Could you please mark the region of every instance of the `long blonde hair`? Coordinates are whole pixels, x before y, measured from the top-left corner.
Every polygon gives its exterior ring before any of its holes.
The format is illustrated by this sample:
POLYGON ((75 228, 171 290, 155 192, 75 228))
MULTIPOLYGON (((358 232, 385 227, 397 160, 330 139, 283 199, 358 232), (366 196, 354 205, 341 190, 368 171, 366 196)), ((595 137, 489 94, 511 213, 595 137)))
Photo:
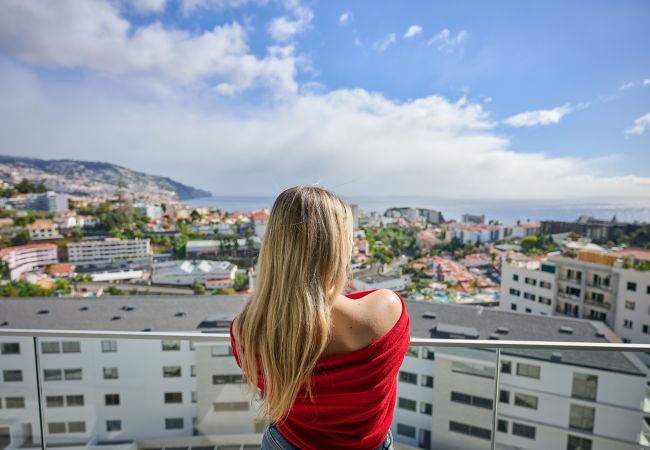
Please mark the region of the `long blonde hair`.
POLYGON ((286 417, 302 387, 306 382, 306 392, 313 402, 313 397, 310 376, 316 364, 326 348, 331 336, 331 306, 334 299, 346 288, 351 276, 351 254, 353 242, 353 222, 350 205, 334 194, 317 186, 296 186, 283 191, 273 204, 260 251, 256 289, 238 317, 234 327, 235 343, 246 379, 253 391, 257 390, 259 369, 264 378, 264 396, 261 400, 261 414, 272 423, 277 423, 286 417))

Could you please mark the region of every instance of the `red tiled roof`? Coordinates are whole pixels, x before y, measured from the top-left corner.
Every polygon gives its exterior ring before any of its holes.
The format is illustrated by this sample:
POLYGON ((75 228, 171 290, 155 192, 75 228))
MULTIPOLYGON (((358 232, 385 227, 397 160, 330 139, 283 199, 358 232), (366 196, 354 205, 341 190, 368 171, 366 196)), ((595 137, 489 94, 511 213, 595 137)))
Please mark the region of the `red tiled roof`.
POLYGON ((57 246, 55 244, 39 243, 33 244, 27 244, 18 246, 8 247, 0 250, 0 257, 4 257, 6 255, 16 251, 32 249, 45 249, 52 248, 56 249, 57 246))

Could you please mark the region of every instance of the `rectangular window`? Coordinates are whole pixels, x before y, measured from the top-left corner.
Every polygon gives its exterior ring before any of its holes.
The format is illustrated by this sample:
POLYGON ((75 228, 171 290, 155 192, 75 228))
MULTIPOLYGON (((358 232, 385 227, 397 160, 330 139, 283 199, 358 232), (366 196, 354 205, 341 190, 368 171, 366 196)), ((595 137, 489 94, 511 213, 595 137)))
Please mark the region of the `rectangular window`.
POLYGON ((190 376, 192 377, 196 377, 196 367, 195 365, 191 365, 190 368, 190 376))
POLYGON ((645 334, 649 334, 650 332, 650 327, 646 324, 645 323, 642 327, 642 332, 645 334))
POLYGON ((567 450, 592 450, 592 441, 589 439, 583 437, 568 435, 567 450))
POLYGON ((213 411, 217 412, 228 411, 248 411, 249 407, 249 402, 214 402, 213 405, 213 411))
POLYGON ((520 393, 515 393, 514 398, 514 405, 532 409, 538 409, 538 397, 536 396, 528 395, 520 393))
POLYGON ((511 303, 511 310, 516 311, 517 309, 517 305, 513 303, 512 305, 511 303))
POLYGON ((101 342, 101 346, 102 352, 117 352, 117 341, 115 340, 102 340, 101 342))
POLYGON ((407 410, 412 411, 416 411, 417 403, 415 400, 407 399, 408 398, 399 397, 398 400, 398 408, 407 410))
POLYGON ((189 341, 189 347, 190 351, 194 351, 195 349, 195 342, 193 341, 189 341))
POLYGON ((180 351, 180 341, 174 340, 163 340, 162 343, 162 350, 165 351, 180 351))
POLYGON ((116 367, 107 367, 103 368, 103 378, 106 379, 118 379, 119 375, 118 368, 116 367))
POLYGON ((540 286, 541 288, 550 289, 552 288, 552 283, 550 282, 544 281, 540 281, 540 286))
POLYGON ((451 394, 451 402, 461 403, 482 408, 488 409, 492 409, 492 399, 476 396, 474 396, 463 393, 452 391, 451 394))
POLYGON ((64 379, 67 380, 82 380, 82 369, 80 368, 72 368, 70 369, 64 369, 64 379))
POLYGON ((517 375, 522 376, 538 379, 540 378, 541 367, 540 366, 522 363, 517 363, 517 375))
POLYGON ((60 353, 60 342, 52 341, 43 341, 45 342, 41 342, 41 351, 43 354, 60 353))
POLYGON ((0 345, 0 353, 4 355, 11 354, 20 354, 20 343, 3 343, 1 344, 0 345))
POLYGON ((420 412, 421 414, 432 415, 432 404, 430 403, 424 402, 420 402, 420 412))
POLYGON ((633 321, 629 319, 624 319, 623 324, 624 327, 630 329, 633 327, 633 321))
POLYGON ((213 375, 213 385, 226 384, 241 384, 245 382, 244 376, 241 374, 235 374, 231 375, 213 375))
POLYGON ((511 374, 512 368, 512 362, 510 361, 502 361, 501 364, 501 373, 504 374, 511 374))
POLYGON ((80 341, 63 341, 61 345, 62 345, 62 352, 65 353, 80 353, 80 341))
POLYGON ((521 294, 520 290, 514 289, 515 288, 510 288, 509 291, 510 295, 517 296, 521 296, 521 294))
POLYGON ((635 309, 635 301, 625 300, 624 306, 626 309, 633 310, 635 309))
POLYGON ((67 395, 66 398, 67 406, 69 407, 73 407, 84 406, 84 396, 82 395, 67 395))
POLYGON ((546 297, 539 296, 538 298, 538 302, 547 305, 551 305, 551 299, 546 297))
POLYGON ((177 377, 181 377, 181 366, 163 366, 163 377, 166 378, 177 377))
POLYGON ((457 361, 452 361, 452 372, 459 373, 493 379, 495 375, 495 368, 492 366, 487 366, 479 364, 457 361))
POLYGON ((59 434, 66 433, 66 423, 64 422, 49 422, 48 425, 48 432, 51 434, 59 434))
POLYGON ((64 400, 64 396, 46 396, 46 406, 49 407, 64 407, 65 405, 64 400))
POLYGON ((536 298, 535 294, 530 293, 526 292, 524 292, 524 298, 535 302, 536 298))
POLYGON ((62 380, 62 370, 60 369, 44 369, 43 372, 43 377, 44 381, 58 381, 62 380))
POLYGON ((118 394, 105 394, 105 405, 108 406, 113 406, 120 405, 120 395, 118 394))
POLYGON ((491 432, 489 429, 472 426, 458 422, 450 421, 449 430, 455 432, 473 436, 487 440, 491 440, 491 432))
POLYGON ((191 394, 191 402, 193 403, 197 403, 197 393, 196 391, 192 391, 191 394))
POLYGON ((497 423, 497 430, 501 432, 508 433, 508 422, 505 420, 499 419, 497 423))
POLYGON ((435 360, 435 352, 429 348, 424 347, 422 351, 422 358, 424 359, 431 360, 435 360))
POLYGON ((517 274, 513 274, 513 281, 518 281, 519 279, 519 275, 517 274))
POLYGON ((510 392, 506 390, 500 390, 499 395, 499 402, 509 404, 510 402, 510 392))
POLYGON ((572 392, 572 396, 578 398, 589 400, 596 400, 598 381, 598 377, 595 375, 580 373, 574 373, 573 377, 572 392))
POLYGON ((530 426, 519 423, 513 422, 512 427, 512 434, 515 435, 531 439, 535 439, 536 429, 535 427, 530 426))
POLYGON ((417 384, 417 374, 403 371, 399 371, 399 381, 402 382, 412 384, 417 384))
POLYGON ((431 388, 435 387, 434 386, 434 378, 433 376, 425 375, 421 375, 421 386, 431 388))
POLYGON ((117 431, 121 431, 122 427, 121 422, 121 420, 107 420, 106 423, 106 431, 108 432, 117 431))
POLYGON ((627 283, 626 287, 628 291, 632 291, 635 292, 637 287, 637 286, 636 282, 627 282, 627 283))
POLYGON ((23 370, 3 370, 3 376, 4 382, 20 382, 23 380, 22 371, 23 370))
POLYGON ((86 427, 85 422, 81 421, 77 421, 75 422, 68 422, 68 432, 71 433, 82 433, 86 432, 86 427))
POLYGON ((537 285, 537 280, 532 278, 526 277, 524 281, 525 283, 530 285, 535 286, 537 285))
POLYGON ((168 393, 164 393, 164 403, 182 403, 182 392, 166 392, 168 393))
POLYGON ((397 423, 397 434, 407 437, 414 438, 416 437, 416 428, 411 426, 399 423, 397 423))
POLYGON ((233 356, 232 348, 228 345, 215 345, 211 347, 211 355, 214 357, 228 357, 233 356))
POLYGON ((5 405, 6 409, 14 409, 25 408, 25 402, 24 397, 5 397, 5 405))
POLYGON ((594 420, 595 416, 595 408, 580 405, 570 404, 570 416, 569 427, 588 431, 593 431, 594 420))

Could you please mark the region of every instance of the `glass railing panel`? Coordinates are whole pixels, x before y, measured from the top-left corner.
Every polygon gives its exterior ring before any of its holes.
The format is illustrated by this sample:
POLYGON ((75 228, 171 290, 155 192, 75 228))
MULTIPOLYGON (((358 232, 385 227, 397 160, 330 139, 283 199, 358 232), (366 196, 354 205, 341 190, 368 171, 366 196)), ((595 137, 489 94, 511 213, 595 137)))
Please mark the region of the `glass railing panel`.
POLYGON ((34 354, 34 340, 30 337, 12 337, 0 335, 0 448, 14 448, 39 446, 41 441, 37 384, 35 366, 36 362, 34 354))

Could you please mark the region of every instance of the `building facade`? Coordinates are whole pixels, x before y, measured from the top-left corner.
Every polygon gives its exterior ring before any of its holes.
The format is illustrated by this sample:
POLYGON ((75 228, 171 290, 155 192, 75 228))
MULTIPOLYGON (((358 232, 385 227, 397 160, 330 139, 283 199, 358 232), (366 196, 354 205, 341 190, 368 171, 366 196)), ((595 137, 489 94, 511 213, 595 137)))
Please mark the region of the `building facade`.
POLYGON ((53 244, 28 244, 20 246, 10 247, 0 250, 0 258, 7 266, 11 280, 17 280, 25 273, 37 270, 44 269, 48 266, 59 262, 57 250, 57 246, 53 244))
POLYGON ((122 259, 127 259, 148 257, 152 255, 149 239, 128 239, 124 240, 113 238, 109 238, 102 240, 92 240, 76 242, 67 243, 68 259, 71 263, 81 264, 88 263, 100 263, 109 262, 122 259))

